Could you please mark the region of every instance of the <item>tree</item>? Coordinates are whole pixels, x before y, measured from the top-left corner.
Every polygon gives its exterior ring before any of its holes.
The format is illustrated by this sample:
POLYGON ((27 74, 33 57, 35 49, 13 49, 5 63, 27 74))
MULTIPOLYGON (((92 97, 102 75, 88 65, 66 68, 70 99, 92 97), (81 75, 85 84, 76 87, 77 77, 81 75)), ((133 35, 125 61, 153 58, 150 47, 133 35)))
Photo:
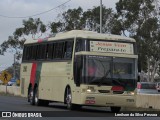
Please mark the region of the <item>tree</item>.
MULTIPOLYGON (((100 32, 100 6, 96 7, 94 7, 94 8, 83 13, 82 22, 84 27, 88 27, 86 28, 91 31, 95 31, 100 32)), ((115 15, 112 9, 111 8, 107 9, 106 8, 105 6, 102 6, 102 31, 104 33, 111 33, 112 31, 112 27, 115 21, 115 16, 113 15, 115 15)))
POLYGON ((46 27, 39 18, 37 19, 30 18, 27 20, 23 20, 23 27, 19 28, 17 28, 13 34, 13 36, 9 36, 8 39, 9 40, 4 41, 0 46, 0 55, 4 55, 5 52, 7 52, 7 50, 11 50, 11 53, 12 51, 14 55, 15 53, 16 58, 16 62, 11 67, 7 68, 10 72, 11 73, 13 73, 14 69, 16 69, 15 71, 15 75, 18 79, 19 77, 20 69, 18 61, 21 57, 22 59, 22 52, 24 43, 26 40, 25 36, 32 35, 32 38, 35 38, 36 35, 39 31, 41 35, 46 31, 46 27))
POLYGON ((153 4, 153 0, 118 0, 120 1, 116 4, 117 14, 119 16, 119 20, 122 27, 123 34, 129 33, 131 37, 133 37, 137 40, 137 44, 139 53, 139 62, 141 65, 143 71, 147 71, 149 74, 150 81, 152 81, 154 80, 154 76, 157 70, 160 59, 159 53, 160 51, 159 43, 160 41, 159 37, 160 35, 158 20, 155 16, 155 9, 153 4))
POLYGON ((2 55, 6 52, 7 52, 8 49, 13 49, 17 55, 16 55, 18 60, 19 59, 20 59, 22 54, 21 52, 23 48, 23 45, 26 40, 25 35, 28 36, 28 35, 32 35, 32 38, 35 38, 35 34, 36 36, 37 32, 40 32, 41 34, 45 32, 46 31, 46 27, 40 19, 38 18, 36 19, 30 18, 27 20, 23 20, 23 27, 19 28, 17 28, 13 34, 13 36, 9 36, 8 39, 9 40, 4 41, 0 46, 0 54, 2 55))
POLYGON ((80 7, 76 9, 68 9, 66 12, 62 13, 61 18, 58 22, 53 22, 50 24, 51 32, 54 33, 65 31, 67 31, 77 29, 82 29, 81 19, 83 11, 81 7, 80 7))
MULTIPOLYGON (((54 33, 65 31, 73 30, 76 29, 80 30, 85 29, 92 31, 95 31, 100 32, 100 24, 99 26, 100 20, 100 8, 99 6, 97 7, 93 7, 93 9, 89 9, 89 10, 83 12, 83 9, 80 7, 76 9, 68 9, 66 12, 62 13, 61 17, 58 22, 53 22, 50 24, 51 32, 54 33)), ((112 27, 113 26, 116 19, 114 15, 115 15, 112 9, 111 8, 107 9, 105 8, 107 7, 103 6, 103 13, 102 17, 103 16, 102 20, 103 24, 103 33, 110 33, 112 32, 117 33, 117 30, 113 30, 112 27)))

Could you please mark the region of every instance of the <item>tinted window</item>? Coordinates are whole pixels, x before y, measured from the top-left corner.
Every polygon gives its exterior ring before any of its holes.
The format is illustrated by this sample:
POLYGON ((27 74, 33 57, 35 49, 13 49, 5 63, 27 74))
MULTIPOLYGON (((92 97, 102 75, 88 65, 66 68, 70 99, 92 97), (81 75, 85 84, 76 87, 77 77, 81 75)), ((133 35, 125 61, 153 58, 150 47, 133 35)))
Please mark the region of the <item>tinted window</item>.
POLYGON ((76 42, 76 46, 75 51, 77 52, 81 51, 85 51, 87 48, 87 43, 84 43, 87 41, 85 40, 78 39, 76 42), (85 46, 85 44, 86 44, 86 45, 85 46))
POLYGON ((42 45, 38 45, 37 48, 37 59, 45 59, 46 57, 47 44, 40 44, 42 45))
POLYGON ((62 41, 60 41, 44 43, 36 44, 38 43, 31 45, 26 45, 24 46, 23 55, 23 59, 21 60, 25 61, 28 60, 26 61, 33 60, 51 60, 58 59, 62 60, 66 59, 70 59, 72 58, 73 48, 73 42, 74 44, 73 40, 64 41, 66 40, 62 41))
POLYGON ((64 54, 64 58, 68 58, 66 59, 72 58, 73 45, 73 41, 69 41, 65 42, 65 47, 64 54))
POLYGON ((54 52, 54 58, 63 58, 64 44, 64 42, 58 42, 60 43, 55 43, 54 52))
POLYGON ((48 44, 48 49, 47 47, 48 51, 48 57, 46 58, 51 59, 53 59, 54 46, 54 45, 55 44, 52 43, 48 44))

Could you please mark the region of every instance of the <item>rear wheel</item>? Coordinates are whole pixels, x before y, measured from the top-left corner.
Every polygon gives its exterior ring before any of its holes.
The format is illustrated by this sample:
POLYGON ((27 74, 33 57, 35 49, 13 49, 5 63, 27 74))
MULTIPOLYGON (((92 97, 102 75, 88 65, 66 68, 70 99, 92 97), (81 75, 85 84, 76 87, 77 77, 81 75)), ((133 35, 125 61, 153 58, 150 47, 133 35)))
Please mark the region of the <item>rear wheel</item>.
POLYGON ((29 92, 29 101, 31 105, 35 105, 35 101, 34 90, 32 88, 29 92))
POLYGON ((109 107, 111 108, 111 112, 114 113, 118 113, 120 111, 121 107, 109 107))
POLYGON ((34 100, 35 98, 34 102, 35 100, 35 105, 40 106, 46 106, 50 103, 48 102, 50 101, 44 100, 39 99, 38 91, 38 87, 36 87, 34 94, 35 94, 34 97, 35 95, 34 100))
POLYGON ((37 86, 34 93, 35 95, 35 99, 34 97, 35 101, 35 105, 39 106, 43 103, 39 100, 38 93, 38 88, 37 86))
POLYGON ((28 101, 29 103, 30 101, 30 97, 32 89, 33 88, 29 87, 28 92, 28 97, 27 95, 28 101))

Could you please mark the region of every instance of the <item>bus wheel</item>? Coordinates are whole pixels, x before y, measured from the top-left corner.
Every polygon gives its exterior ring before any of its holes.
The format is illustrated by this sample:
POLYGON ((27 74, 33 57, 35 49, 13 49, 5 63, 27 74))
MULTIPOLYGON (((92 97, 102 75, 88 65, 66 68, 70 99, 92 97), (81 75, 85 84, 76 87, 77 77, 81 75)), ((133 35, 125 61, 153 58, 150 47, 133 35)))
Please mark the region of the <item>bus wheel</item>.
POLYGON ((41 102, 38 97, 38 87, 36 87, 34 94, 35 98, 34 96, 35 105, 40 106, 41 104, 41 102))
POLYGON ((32 89, 29 93, 29 101, 31 105, 35 105, 34 92, 32 89))
POLYGON ((50 101, 44 100, 39 99, 38 94, 38 87, 36 87, 35 91, 34 95, 35 94, 34 100, 35 98, 34 102, 35 100, 35 105, 40 106, 48 106, 49 102, 50 101))
POLYGON ((74 104, 72 104, 72 97, 70 88, 68 88, 66 94, 66 99, 67 109, 72 110, 74 109, 74 104))
POLYGON ((27 99, 28 97, 28 102, 30 102, 31 90, 32 92, 31 86, 28 91, 28 95, 27 99))
POLYGON ((118 113, 120 111, 121 107, 109 107, 111 108, 111 112, 114 113, 118 113))

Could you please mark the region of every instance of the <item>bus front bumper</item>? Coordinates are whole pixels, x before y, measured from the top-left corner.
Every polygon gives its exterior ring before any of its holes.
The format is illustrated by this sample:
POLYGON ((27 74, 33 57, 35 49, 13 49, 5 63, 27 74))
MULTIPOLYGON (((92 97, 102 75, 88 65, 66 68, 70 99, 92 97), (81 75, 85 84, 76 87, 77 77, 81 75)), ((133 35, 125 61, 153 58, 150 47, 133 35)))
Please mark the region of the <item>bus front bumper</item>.
POLYGON ((135 97, 136 99, 135 95, 131 95, 117 94, 110 95, 108 94, 91 94, 81 93, 81 103, 79 103, 85 105, 100 106, 114 106, 129 107, 135 107, 136 100, 135 97))

